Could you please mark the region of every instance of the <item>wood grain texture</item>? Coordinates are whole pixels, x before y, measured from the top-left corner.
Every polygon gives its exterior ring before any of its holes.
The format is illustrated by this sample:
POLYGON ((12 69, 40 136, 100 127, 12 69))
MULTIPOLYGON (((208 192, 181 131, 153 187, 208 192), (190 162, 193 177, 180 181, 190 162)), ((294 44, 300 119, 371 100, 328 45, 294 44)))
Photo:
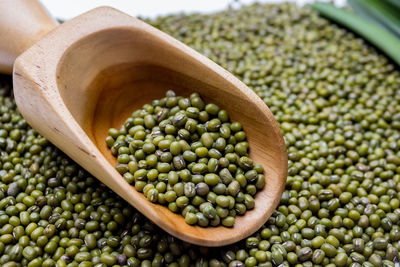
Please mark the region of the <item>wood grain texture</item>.
POLYGON ((20 56, 16 61, 14 69, 14 91, 18 107, 29 124, 100 180, 164 230, 185 241, 205 246, 222 246, 241 240, 258 230, 267 220, 278 204, 285 185, 287 170, 286 148, 278 125, 269 109, 256 94, 228 72, 210 60, 176 40, 143 22, 111 8, 103 7, 93 10, 65 23, 50 33, 20 56), (206 101, 212 101, 228 111, 233 121, 240 121, 246 131, 250 147, 250 155, 255 162, 262 164, 265 169, 266 187, 256 195, 255 209, 247 212, 244 216, 237 216, 234 228, 188 226, 182 217, 169 211, 166 207, 152 203, 125 181, 115 169, 115 159, 105 145, 105 138, 110 127, 120 127, 133 111, 143 105, 163 96, 168 89, 173 89, 180 95, 188 96, 192 92, 197 90, 206 101))
POLYGON ((46 9, 36 0, 0 0, 0 72, 10 74, 12 73, 13 63, 18 56, 28 48, 57 26, 58 24, 48 13, 46 9))

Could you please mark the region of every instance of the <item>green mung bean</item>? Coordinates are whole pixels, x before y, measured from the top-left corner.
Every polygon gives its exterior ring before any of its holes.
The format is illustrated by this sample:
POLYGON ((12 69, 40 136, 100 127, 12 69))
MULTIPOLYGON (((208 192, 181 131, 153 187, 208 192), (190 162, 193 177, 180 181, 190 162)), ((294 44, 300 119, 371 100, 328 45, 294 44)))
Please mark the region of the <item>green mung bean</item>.
MULTIPOLYGON (((243 202, 244 205, 239 205, 239 215, 244 215, 246 210, 254 208, 254 200, 249 196, 254 196, 258 190, 264 189, 265 181, 263 170, 248 157, 248 145, 245 134, 240 123, 236 122, 229 123, 227 112, 216 105, 211 103, 205 105, 199 94, 195 93, 188 98, 178 96, 172 91, 168 91, 165 98, 153 101, 153 105, 144 105, 143 109, 133 112, 131 117, 127 119, 120 130, 113 128, 109 130, 110 136, 106 138, 106 142, 110 148, 118 146, 118 151, 113 153, 117 158, 118 164, 116 168, 128 182, 134 185, 136 189, 143 192, 149 201, 166 205, 174 212, 181 212, 188 224, 210 225, 207 221, 197 214, 189 214, 182 210, 190 203, 196 207, 205 201, 201 196, 206 196, 211 189, 216 195, 215 201, 209 201, 214 205, 218 205, 225 209, 220 210, 221 224, 232 228, 236 214, 235 204, 243 202), (248 197, 236 198, 230 198, 226 195, 236 196, 239 192, 248 193, 248 197), (234 150, 225 151, 227 143, 232 143, 236 145, 234 150), (247 180, 245 187, 240 184, 242 172, 247 180), (124 144, 119 143, 118 139, 124 139, 124 144), (164 182, 163 174, 169 177, 164 182), (220 110, 223 123, 219 119, 220 110), (135 125, 130 122, 136 122, 140 125, 135 125)), ((205 218, 214 219, 215 206, 202 211, 205 218)), ((213 220, 211 226, 217 226, 218 220, 213 220)))

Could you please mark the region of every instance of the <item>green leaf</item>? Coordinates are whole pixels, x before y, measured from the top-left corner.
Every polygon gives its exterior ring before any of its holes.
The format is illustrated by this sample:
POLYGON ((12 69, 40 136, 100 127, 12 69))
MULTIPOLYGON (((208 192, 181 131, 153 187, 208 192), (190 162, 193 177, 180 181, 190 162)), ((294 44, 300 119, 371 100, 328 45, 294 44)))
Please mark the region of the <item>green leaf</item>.
POLYGON ((381 0, 393 6, 394 7, 399 9, 400 11, 400 1, 398 0, 381 0))
POLYGON ((399 65, 400 65, 400 55, 399 51, 400 45, 400 40, 395 36, 381 27, 374 23, 364 19, 357 15, 340 8, 338 8, 331 4, 327 3, 316 2, 316 3, 311 4, 311 7, 316 10, 324 16, 340 24, 357 33, 363 37, 374 45, 379 48, 385 53, 399 65))
POLYGON ((359 2, 354 0, 348 0, 347 2, 351 7, 356 14, 363 18, 367 20, 372 21, 384 28, 388 31, 390 31, 390 29, 386 27, 383 23, 374 17, 366 10, 364 8, 362 5, 359 5, 359 2))
POLYGON ((382 25, 398 36, 400 39, 400 14, 397 9, 386 3, 380 0, 349 0, 349 3, 358 14, 363 17, 377 22, 377 23, 382 25))

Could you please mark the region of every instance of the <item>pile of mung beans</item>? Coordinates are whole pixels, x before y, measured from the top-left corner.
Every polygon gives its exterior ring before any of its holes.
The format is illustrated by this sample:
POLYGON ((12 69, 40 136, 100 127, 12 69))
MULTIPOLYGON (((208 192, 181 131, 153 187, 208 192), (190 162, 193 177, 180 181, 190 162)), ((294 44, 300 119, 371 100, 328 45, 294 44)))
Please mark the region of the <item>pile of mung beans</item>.
POLYGON ((178 240, 162 231, 77 165, 29 127, 17 111, 12 95, 11 81, 10 77, 0 77, 0 265, 5 267, 18 266, 176 266, 216 267, 221 266, 239 267, 244 266, 395 266, 399 261, 400 235, 400 74, 398 68, 367 43, 346 30, 320 17, 306 7, 299 8, 292 4, 266 5, 255 4, 210 15, 173 15, 154 19, 149 22, 201 52, 233 73, 250 86, 270 108, 281 126, 287 146, 289 158, 289 170, 287 184, 279 206, 263 227, 249 238, 230 246, 216 249, 194 246, 178 240))
POLYGON ((249 145, 245 134, 240 123, 236 122, 231 123, 227 111, 212 103, 205 103, 198 93, 193 93, 188 97, 176 96, 175 92, 168 90, 164 98, 153 100, 152 104, 145 104, 142 109, 135 110, 119 130, 114 128, 109 129, 106 143, 117 160, 116 168, 126 181, 134 185, 136 190, 143 193, 149 201, 167 206, 170 211, 180 214, 185 218, 185 222, 191 225, 198 225, 204 227, 222 225, 231 228, 234 224, 236 215, 244 215, 247 209, 254 209, 255 203, 253 196, 264 187, 265 183, 264 171, 262 166, 254 163, 248 156, 249 145))

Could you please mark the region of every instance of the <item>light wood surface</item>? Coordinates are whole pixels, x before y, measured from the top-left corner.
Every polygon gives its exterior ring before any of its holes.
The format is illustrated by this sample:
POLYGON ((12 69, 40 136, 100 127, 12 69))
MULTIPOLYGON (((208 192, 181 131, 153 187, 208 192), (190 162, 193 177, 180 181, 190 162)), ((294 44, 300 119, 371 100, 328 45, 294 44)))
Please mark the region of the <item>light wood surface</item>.
POLYGON ((14 92, 18 107, 29 124, 100 180, 164 230, 185 241, 205 246, 222 246, 241 240, 258 230, 266 221, 278 204, 285 185, 287 170, 286 148, 278 125, 269 109, 256 94, 223 68, 178 41, 143 22, 111 8, 103 7, 93 10, 67 22, 51 32, 16 59, 14 70, 14 92), (227 110, 233 120, 241 122, 247 134, 250 147, 250 156, 265 168, 266 187, 256 195, 255 209, 237 217, 233 228, 217 227, 204 228, 187 225, 182 217, 169 211, 166 207, 150 202, 123 179, 114 167, 116 162, 104 143, 109 127, 119 127, 130 116, 131 112, 154 99, 162 97, 168 89, 173 89, 180 95, 188 96, 193 91, 199 92, 206 101, 212 101, 227 110))
POLYGON ((0 0, 0 72, 3 73, 11 74, 12 72, 13 63, 17 57, 28 48, 42 38, 46 34, 56 27, 58 24, 48 13, 46 9, 36 0, 0 0))

